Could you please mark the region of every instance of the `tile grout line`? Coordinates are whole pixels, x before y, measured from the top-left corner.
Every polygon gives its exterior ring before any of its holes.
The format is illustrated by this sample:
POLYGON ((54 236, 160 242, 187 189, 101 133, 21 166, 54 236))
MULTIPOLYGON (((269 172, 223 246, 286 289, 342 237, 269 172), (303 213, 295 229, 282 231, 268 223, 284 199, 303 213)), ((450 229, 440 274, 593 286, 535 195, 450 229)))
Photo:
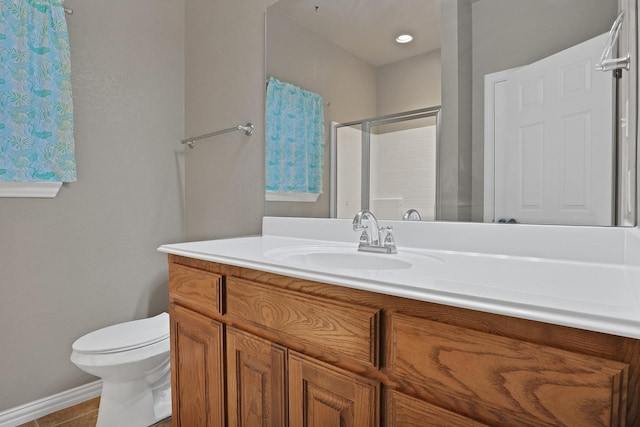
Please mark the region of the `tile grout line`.
POLYGON ((93 410, 78 414, 77 416, 72 417, 50 427, 59 427, 63 426, 68 423, 75 420, 86 416, 95 412, 97 413, 97 410, 93 409, 93 410))

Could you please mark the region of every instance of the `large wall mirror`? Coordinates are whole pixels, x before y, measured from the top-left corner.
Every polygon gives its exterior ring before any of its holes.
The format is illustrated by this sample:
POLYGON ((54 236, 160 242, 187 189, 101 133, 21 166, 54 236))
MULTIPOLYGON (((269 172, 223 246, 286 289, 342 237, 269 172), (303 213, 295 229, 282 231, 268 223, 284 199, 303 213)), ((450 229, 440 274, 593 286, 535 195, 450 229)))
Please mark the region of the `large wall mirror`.
POLYGON ((266 75, 322 96, 324 108, 325 143, 321 195, 312 201, 266 201, 265 211, 268 216, 350 217, 364 205, 383 219, 399 219, 410 209, 419 210, 422 220, 432 220, 610 226, 635 224, 636 93, 636 0, 339 0, 279 0, 266 10, 266 75), (618 57, 632 51, 631 70, 595 71, 619 12, 624 11, 619 38, 608 57, 618 57), (400 120, 386 120, 413 114, 419 110, 439 113, 400 120), (410 43, 396 43, 396 38, 406 33, 414 37, 410 43), (363 166, 370 174, 365 180, 363 166))

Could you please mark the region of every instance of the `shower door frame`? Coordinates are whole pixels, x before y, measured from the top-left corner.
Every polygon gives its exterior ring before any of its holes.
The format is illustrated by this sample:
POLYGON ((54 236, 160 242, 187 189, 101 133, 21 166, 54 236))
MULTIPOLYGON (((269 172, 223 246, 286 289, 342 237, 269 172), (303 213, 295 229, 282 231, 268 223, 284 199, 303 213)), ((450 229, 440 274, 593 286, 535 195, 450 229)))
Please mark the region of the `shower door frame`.
POLYGON ((343 127, 360 126, 362 134, 361 143, 362 154, 361 159, 361 209, 370 210, 370 184, 371 160, 370 129, 375 126, 385 125, 422 118, 435 117, 436 125, 436 195, 436 218, 438 214, 439 196, 440 192, 439 185, 440 163, 439 159, 440 145, 440 134, 441 106, 437 105, 398 113, 341 123, 331 122, 330 183, 330 218, 337 218, 337 135, 338 129, 343 127))

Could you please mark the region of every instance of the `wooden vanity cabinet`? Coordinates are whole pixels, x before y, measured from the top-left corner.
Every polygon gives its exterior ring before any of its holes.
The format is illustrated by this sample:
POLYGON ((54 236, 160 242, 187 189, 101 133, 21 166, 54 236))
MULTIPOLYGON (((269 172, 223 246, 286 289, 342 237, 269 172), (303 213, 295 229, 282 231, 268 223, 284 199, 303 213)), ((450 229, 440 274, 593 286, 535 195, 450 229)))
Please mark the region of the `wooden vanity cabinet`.
POLYGON ((176 264, 170 264, 170 314, 172 319, 171 340, 173 403, 173 425, 187 427, 210 426, 255 426, 362 427, 379 426, 380 383, 322 362, 292 349, 332 359, 351 360, 353 364, 374 368, 379 354, 379 309, 355 306, 273 287, 254 282, 176 264))
POLYGON ((417 301, 177 256, 169 254, 173 415, 173 427, 224 426, 332 427, 345 426, 423 427, 494 426, 640 426, 640 341, 615 336, 417 301))

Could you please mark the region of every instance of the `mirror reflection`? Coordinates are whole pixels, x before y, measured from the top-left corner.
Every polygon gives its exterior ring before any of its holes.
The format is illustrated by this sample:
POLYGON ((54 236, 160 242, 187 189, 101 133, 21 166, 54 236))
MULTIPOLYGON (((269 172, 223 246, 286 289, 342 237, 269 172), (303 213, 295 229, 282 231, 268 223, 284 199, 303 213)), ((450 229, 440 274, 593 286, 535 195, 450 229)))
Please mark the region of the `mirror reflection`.
POLYGON ((431 220, 436 219, 436 211, 437 140, 439 133, 440 106, 431 107, 346 123, 332 124, 331 151, 331 206, 330 217, 353 218, 362 208, 376 213, 380 218, 391 219, 431 220))
POLYGON ((619 12, 617 0, 387 0, 345 2, 338 0, 280 0, 267 9, 267 79, 272 77, 320 95, 323 99, 326 139, 321 194, 315 202, 266 202, 266 216, 347 217, 367 198, 362 196, 363 186, 369 186, 369 206, 379 218, 398 219, 410 209, 418 209, 423 220, 443 220, 564 224, 614 225, 625 223, 621 205, 633 206, 633 202, 614 199, 624 180, 614 177, 625 172, 615 134, 617 106, 627 101, 623 81, 630 78, 625 70, 616 84, 613 74, 593 71, 606 41, 606 35, 619 12), (367 183, 363 178, 363 126, 349 123, 442 105, 438 142, 425 137, 421 148, 432 146, 434 164, 420 164, 417 169, 432 170, 432 193, 417 184, 416 195, 407 195, 405 189, 393 187, 393 178, 383 166, 403 150, 402 144, 385 142, 395 132, 421 127, 413 124, 372 126, 367 132, 379 146, 364 167, 372 172, 367 183), (593 96, 593 108, 587 111, 584 93, 597 86, 599 92, 593 96), (348 173, 331 177, 331 163, 347 165, 348 173), (394 40, 405 33, 414 36, 410 43, 399 44, 394 40), (360 143, 346 140, 349 129, 359 135, 360 143), (564 77, 557 86, 557 77, 544 78, 554 72, 564 77), (331 153, 331 135, 335 137, 336 151, 331 153), (558 110, 561 118, 548 116, 553 109, 558 110), (547 103, 554 97, 560 100, 555 106, 547 103), (566 110, 566 102, 574 104, 574 111, 566 110), (433 203, 416 201, 433 198, 433 203), (338 203, 340 191, 346 196, 338 203))

